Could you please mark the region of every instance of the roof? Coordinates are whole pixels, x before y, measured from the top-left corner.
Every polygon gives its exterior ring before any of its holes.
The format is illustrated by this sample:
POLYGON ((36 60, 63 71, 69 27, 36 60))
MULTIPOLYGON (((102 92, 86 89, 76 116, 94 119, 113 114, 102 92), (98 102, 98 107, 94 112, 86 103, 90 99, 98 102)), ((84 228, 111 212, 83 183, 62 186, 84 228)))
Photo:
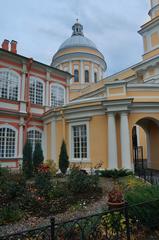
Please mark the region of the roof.
POLYGON ((86 47, 94 49, 98 50, 97 49, 97 48, 95 44, 89 39, 88 38, 81 35, 74 35, 72 36, 63 42, 59 48, 58 51, 66 48, 79 47, 86 47))

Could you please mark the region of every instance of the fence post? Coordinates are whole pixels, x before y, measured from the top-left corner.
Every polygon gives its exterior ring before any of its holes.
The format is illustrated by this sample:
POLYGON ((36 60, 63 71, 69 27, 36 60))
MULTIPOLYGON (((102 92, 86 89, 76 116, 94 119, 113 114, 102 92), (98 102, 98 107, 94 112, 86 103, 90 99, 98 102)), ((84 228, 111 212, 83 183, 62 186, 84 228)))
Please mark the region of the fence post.
POLYGON ((127 240, 130 240, 131 239, 130 236, 131 238, 130 233, 130 226, 129 221, 128 208, 128 204, 126 201, 124 209, 125 213, 126 226, 126 230, 127 240))
POLYGON ((54 240, 55 228, 55 218, 53 217, 50 219, 51 223, 51 240, 54 240))

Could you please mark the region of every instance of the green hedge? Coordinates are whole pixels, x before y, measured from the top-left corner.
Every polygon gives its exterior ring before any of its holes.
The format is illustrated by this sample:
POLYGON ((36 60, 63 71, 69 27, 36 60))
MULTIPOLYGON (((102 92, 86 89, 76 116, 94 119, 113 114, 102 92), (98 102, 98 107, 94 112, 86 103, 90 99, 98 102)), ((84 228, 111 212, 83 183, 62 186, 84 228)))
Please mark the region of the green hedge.
POLYGON ((131 207, 130 206, 129 213, 131 218, 134 218, 140 221, 140 223, 146 226, 147 227, 154 227, 159 225, 159 186, 155 186, 148 185, 144 186, 138 186, 133 188, 125 193, 125 199, 131 207))
POLYGON ((127 176, 132 175, 133 175, 133 172, 127 169, 118 169, 120 170, 116 169, 111 169, 113 170, 97 170, 96 172, 99 176, 103 177, 112 178, 118 178, 127 176))

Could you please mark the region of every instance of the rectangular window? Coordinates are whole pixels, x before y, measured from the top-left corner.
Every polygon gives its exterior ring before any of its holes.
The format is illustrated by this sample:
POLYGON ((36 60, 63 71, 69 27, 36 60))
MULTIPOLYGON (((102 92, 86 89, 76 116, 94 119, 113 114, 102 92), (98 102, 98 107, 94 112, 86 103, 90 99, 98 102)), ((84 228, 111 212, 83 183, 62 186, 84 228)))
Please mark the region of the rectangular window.
POLYGON ((80 125, 74 125, 71 127, 72 141, 72 159, 81 161, 84 160, 88 160, 88 135, 87 126, 86 124, 82 124, 80 125))

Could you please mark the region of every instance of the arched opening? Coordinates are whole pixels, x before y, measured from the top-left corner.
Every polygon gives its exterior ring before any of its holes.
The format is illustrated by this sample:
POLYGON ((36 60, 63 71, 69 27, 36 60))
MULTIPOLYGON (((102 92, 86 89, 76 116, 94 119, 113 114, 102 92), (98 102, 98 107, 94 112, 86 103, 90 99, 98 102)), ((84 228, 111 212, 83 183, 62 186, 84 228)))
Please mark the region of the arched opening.
POLYGON ((135 167, 141 167, 155 169, 159 170, 159 120, 158 120, 151 118, 143 118, 139 120, 138 120, 134 126, 133 125, 132 134, 132 140, 134 157, 134 161, 135 167))

